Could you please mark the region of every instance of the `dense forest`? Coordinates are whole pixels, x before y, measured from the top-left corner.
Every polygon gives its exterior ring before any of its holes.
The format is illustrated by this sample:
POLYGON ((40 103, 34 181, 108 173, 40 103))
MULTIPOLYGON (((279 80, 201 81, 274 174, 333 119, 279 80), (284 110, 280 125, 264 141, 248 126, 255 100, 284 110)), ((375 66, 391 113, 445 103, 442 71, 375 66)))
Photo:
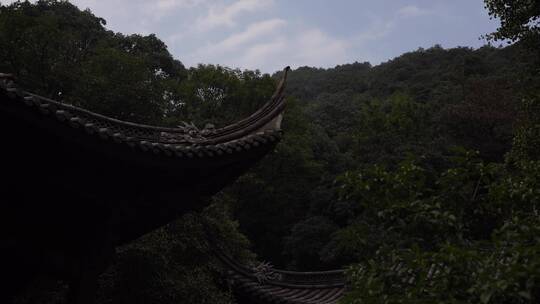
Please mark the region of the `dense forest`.
MULTIPOLYGON (((534 1, 485 0, 487 10, 502 21, 498 32, 485 34, 487 41, 508 40, 507 47, 456 48, 445 49, 438 45, 425 49, 418 49, 373 67, 369 62, 356 62, 327 69, 303 67, 291 71, 287 85, 288 105, 283 124, 284 140, 255 168, 213 198, 213 204, 203 212, 190 214, 118 250, 115 264, 101 277, 99 303, 235 303, 209 247, 208 233, 240 261, 263 260, 294 271, 347 268, 351 288, 343 303, 536 303, 540 298, 540 42, 540 5, 534 1)), ((187 68, 169 53, 165 44, 154 35, 125 35, 108 30, 104 20, 65 1, 45 0, 0 6, 0 72, 14 73, 21 88, 123 120, 168 126, 190 123, 202 127, 210 123, 220 126, 250 114, 269 98, 281 73, 271 75, 208 64, 187 68)), ((67 289, 62 281, 52 285, 37 285, 16 303, 58 303, 67 289)))

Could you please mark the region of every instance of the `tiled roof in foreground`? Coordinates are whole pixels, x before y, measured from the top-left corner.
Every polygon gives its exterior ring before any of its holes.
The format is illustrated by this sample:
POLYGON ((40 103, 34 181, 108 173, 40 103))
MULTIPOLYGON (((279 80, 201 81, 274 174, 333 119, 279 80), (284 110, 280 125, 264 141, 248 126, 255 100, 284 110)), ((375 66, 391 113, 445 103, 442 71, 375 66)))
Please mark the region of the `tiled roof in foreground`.
POLYGON ((244 151, 277 141, 281 138, 280 121, 285 104, 283 92, 288 68, 286 68, 284 76, 272 98, 259 110, 247 118, 225 127, 217 129, 198 129, 192 125, 174 128, 159 127, 133 123, 110 118, 84 109, 36 95, 16 87, 11 74, 0 74, 0 90, 13 102, 18 102, 27 106, 29 110, 39 111, 43 116, 47 116, 64 123, 72 128, 85 130, 89 135, 93 135, 138 149, 168 156, 182 158, 212 158, 244 151))

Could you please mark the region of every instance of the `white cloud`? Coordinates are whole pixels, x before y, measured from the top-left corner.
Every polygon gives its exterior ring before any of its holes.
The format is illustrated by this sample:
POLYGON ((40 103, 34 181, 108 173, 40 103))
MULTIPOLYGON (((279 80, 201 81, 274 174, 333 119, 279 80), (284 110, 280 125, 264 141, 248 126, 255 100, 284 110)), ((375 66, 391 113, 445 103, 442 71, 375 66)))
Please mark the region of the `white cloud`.
POLYGON ((253 23, 244 30, 233 34, 217 43, 209 44, 205 47, 201 48, 187 56, 187 65, 195 65, 200 62, 215 63, 232 67, 246 69, 260 69, 264 71, 272 71, 279 70, 288 64, 295 67, 302 66, 332 66, 343 62, 347 59, 348 44, 343 40, 332 37, 317 28, 299 28, 281 19, 277 18, 253 23))
POLYGON ((209 10, 206 16, 198 18, 195 25, 195 28, 201 31, 206 31, 222 26, 233 27, 236 23, 236 18, 244 13, 258 11, 268 7, 273 4, 273 0, 238 0, 227 6, 217 5, 210 6, 209 10))
POLYGON ((142 14, 146 14, 150 13, 155 20, 159 19, 165 15, 173 13, 180 9, 190 9, 200 5, 205 4, 208 0, 164 0, 144 1, 140 5, 139 10, 142 14))
POLYGON ((285 66, 286 64, 283 59, 287 49, 288 43, 284 38, 278 38, 272 41, 256 44, 246 49, 241 57, 237 59, 237 65, 253 69, 255 67, 261 68, 262 67, 272 66, 273 71, 285 66), (273 66, 278 64, 278 67, 273 66))
MULTIPOLYGON (((201 4, 205 2, 205 0, 158 0, 153 2, 157 4, 156 5, 157 9, 162 10, 167 10, 179 8, 187 8, 196 6, 201 4)), ((151 4, 152 2, 148 3, 151 4)))
POLYGON ((398 16, 404 18, 411 18, 430 14, 430 11, 426 9, 423 9, 413 5, 410 5, 403 7, 398 10, 397 13, 398 16))
POLYGON ((188 55, 190 65, 194 65, 200 62, 211 62, 243 68, 259 68, 260 66, 256 64, 260 54, 264 54, 274 53, 281 48, 284 44, 282 37, 288 24, 282 19, 277 18, 251 23, 242 31, 234 33, 222 40, 215 43, 209 43, 205 46, 198 49, 188 55))
POLYGON ((349 49, 349 44, 344 40, 333 37, 316 28, 310 28, 296 31, 289 29, 285 35, 279 36, 268 42, 256 44, 248 48, 242 55, 239 61, 247 68, 259 68, 265 71, 274 71, 279 70, 290 64, 293 68, 304 66, 331 67, 346 61, 349 49))
POLYGON ((393 20, 378 20, 372 24, 369 28, 357 34, 354 39, 357 43, 363 43, 381 39, 387 36, 394 30, 396 25, 393 20))
POLYGON ((255 40, 259 40, 266 37, 271 36, 276 33, 276 31, 286 25, 286 21, 275 18, 277 19, 272 19, 254 23, 248 26, 247 29, 241 32, 233 34, 225 39, 215 44, 206 46, 205 48, 201 50, 201 53, 223 53, 232 51, 246 44, 255 40))
POLYGON ((299 33, 299 37, 295 38, 295 41, 292 41, 295 48, 293 51, 296 56, 296 61, 300 63, 297 65, 321 65, 326 66, 339 63, 346 57, 347 43, 343 40, 332 37, 317 29, 313 29, 299 33))

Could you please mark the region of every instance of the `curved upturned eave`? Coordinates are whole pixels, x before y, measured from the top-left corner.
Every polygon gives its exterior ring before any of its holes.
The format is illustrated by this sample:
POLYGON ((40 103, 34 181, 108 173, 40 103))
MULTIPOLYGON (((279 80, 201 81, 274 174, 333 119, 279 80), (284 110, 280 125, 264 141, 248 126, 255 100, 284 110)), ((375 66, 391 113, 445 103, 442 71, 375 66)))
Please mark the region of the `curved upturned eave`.
MULTIPOLYGON (((263 130, 275 120, 279 120, 285 107, 285 102, 284 91, 287 78, 290 67, 286 67, 283 72, 283 76, 270 100, 257 111, 247 118, 222 128, 218 129, 211 135, 208 138, 210 143, 227 141, 236 137, 241 137, 247 134, 263 130)), ((281 121, 277 121, 277 127, 278 129, 281 121)))
POLYGON ((0 74, 0 93, 12 101, 18 101, 28 107, 60 122, 65 123, 72 128, 85 130, 87 134, 95 136, 147 152, 153 152, 153 154, 192 159, 212 158, 234 154, 267 145, 272 145, 281 139, 282 134, 279 123, 285 104, 283 95, 287 73, 289 69, 287 66, 283 77, 271 99, 262 107, 252 115, 247 118, 223 128, 218 129, 208 135, 203 136, 199 135, 191 141, 177 140, 170 140, 170 137, 186 135, 186 129, 180 128, 168 128, 127 122, 109 117, 21 90, 15 86, 10 75, 6 74, 0 74), (168 138, 163 136, 168 134, 168 138))

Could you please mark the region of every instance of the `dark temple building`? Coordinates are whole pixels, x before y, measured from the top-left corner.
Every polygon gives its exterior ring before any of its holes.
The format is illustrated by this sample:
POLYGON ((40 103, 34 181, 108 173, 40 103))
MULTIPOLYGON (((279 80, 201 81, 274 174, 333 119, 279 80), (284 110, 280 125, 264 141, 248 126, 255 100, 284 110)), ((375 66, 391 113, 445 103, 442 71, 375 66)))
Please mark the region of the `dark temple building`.
MULTIPOLYGON (((285 75, 271 99, 260 109, 247 118, 223 128, 200 130, 194 127, 166 128, 131 123, 114 119, 21 90, 10 75, 0 74, 0 130, 3 139, 0 155, 3 160, 0 214, 0 263, 5 290, 0 295, 0 302, 5 303, 14 294, 21 291, 34 277, 49 276, 60 278, 70 282, 70 303, 92 303, 98 275, 107 267, 116 247, 129 242, 191 211, 200 210, 206 206, 207 199, 235 180, 271 150, 282 137, 280 126, 285 103, 284 92, 285 75)), ((342 271, 310 273, 297 273, 268 269, 247 268, 222 255, 223 264, 229 269, 229 278, 239 298, 244 303, 336 303, 345 288, 342 271)))

